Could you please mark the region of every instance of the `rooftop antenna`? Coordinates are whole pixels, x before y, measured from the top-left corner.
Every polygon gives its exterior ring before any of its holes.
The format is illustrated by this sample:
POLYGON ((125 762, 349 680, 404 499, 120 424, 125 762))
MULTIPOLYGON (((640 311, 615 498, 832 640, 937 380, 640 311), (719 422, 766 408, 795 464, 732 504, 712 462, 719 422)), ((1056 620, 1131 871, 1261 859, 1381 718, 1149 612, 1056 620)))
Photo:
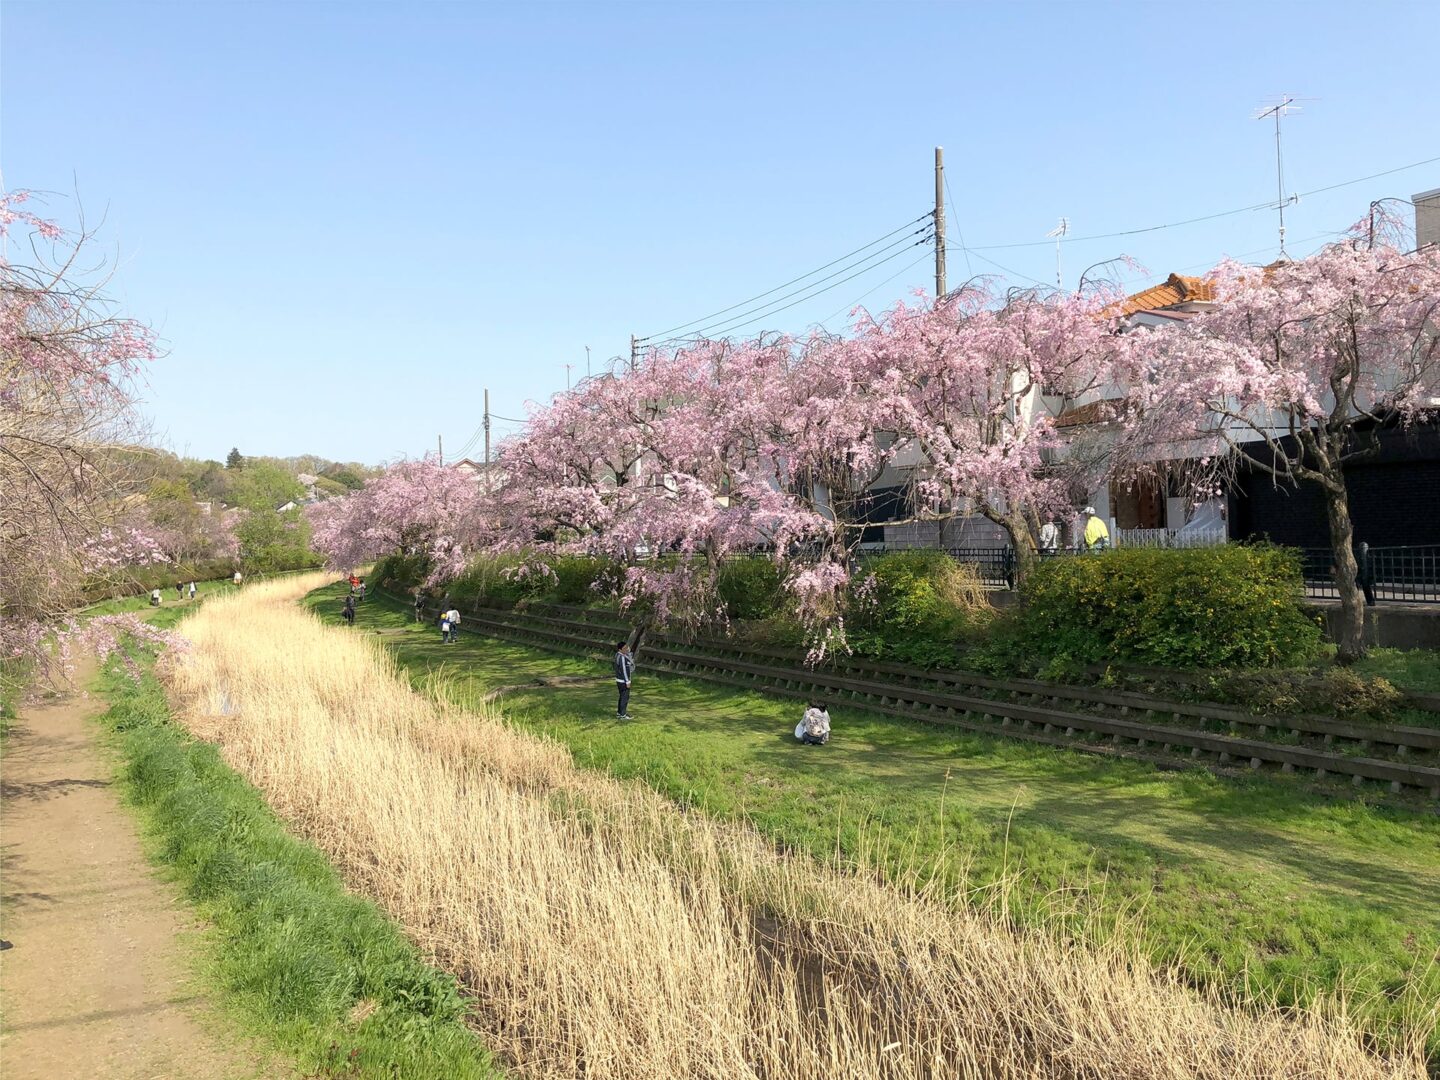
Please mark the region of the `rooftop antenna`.
POLYGON ((1061 245, 1063 237, 1069 233, 1069 218, 1061 217, 1056 228, 1046 233, 1046 237, 1053 237, 1056 241, 1056 278, 1057 288, 1063 288, 1061 269, 1061 245))
POLYGON ((1292 194, 1287 197, 1284 192, 1282 133, 1282 117, 1291 112, 1299 112, 1301 107, 1294 103, 1298 100, 1290 95, 1282 95, 1277 103, 1258 110, 1253 117, 1258 120, 1273 117, 1275 127, 1277 193, 1276 207, 1279 219, 1279 259, 1286 259, 1284 210, 1287 205, 1298 202, 1298 195, 1292 194))

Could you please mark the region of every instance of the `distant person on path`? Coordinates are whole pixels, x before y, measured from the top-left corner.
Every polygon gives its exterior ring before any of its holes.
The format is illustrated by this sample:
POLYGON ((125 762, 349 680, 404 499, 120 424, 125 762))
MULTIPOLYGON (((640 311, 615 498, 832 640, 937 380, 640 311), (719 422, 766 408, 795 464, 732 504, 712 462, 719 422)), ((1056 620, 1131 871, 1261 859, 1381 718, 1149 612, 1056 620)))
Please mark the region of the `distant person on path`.
POLYGON ((357 585, 358 594, 358 598, 361 602, 366 598, 366 586, 363 578, 360 578, 357 585))
POLYGON ((1107 524, 1097 515, 1094 506, 1086 506, 1083 512, 1086 517, 1086 522, 1083 535, 1086 551, 1102 551, 1110 548, 1110 537, 1107 524))
POLYGON ((452 607, 445 610, 441 616, 442 643, 454 643, 457 639, 458 627, 461 621, 459 612, 452 607))
POLYGON ((243 580, 243 576, 240 570, 237 569, 234 573, 233 578, 233 583, 236 588, 240 587, 243 580))
POLYGON ((157 607, 161 605, 162 599, 161 591, 158 587, 153 589, 150 595, 150 605, 157 607))
POLYGON ((184 584, 178 581, 175 586, 177 594, 177 600, 184 600, 184 584))
POLYGON ((196 583, 192 581, 188 586, 188 597, 191 601, 195 600, 197 593, 197 588, 196 583))
POLYGON ((1039 548, 1042 554, 1053 555, 1058 551, 1060 540, 1060 535, 1058 526, 1052 515, 1041 527, 1039 537, 1039 548))
POLYGON ((355 621, 356 609, 356 601, 354 595, 350 595, 345 598, 342 614, 349 625, 353 626, 355 621))
POLYGON ((614 659, 614 671, 618 694, 617 719, 631 719, 628 713, 628 706, 635 663, 628 642, 621 641, 616 643, 616 651, 614 659))
POLYGON ((830 735, 830 718, 824 702, 810 702, 795 730, 796 739, 807 745, 823 745, 828 742, 830 735))
POLYGON ((423 622, 424 617, 425 599, 425 593, 417 588, 414 600, 415 621, 419 623, 423 622))

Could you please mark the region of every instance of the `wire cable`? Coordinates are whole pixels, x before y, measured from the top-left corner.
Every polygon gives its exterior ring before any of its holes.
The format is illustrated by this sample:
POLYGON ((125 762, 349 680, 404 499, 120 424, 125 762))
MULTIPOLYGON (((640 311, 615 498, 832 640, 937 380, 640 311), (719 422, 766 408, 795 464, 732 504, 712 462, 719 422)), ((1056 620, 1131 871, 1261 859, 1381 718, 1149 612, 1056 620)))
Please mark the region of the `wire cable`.
POLYGON ((852 310, 860 304, 870 295, 923 262, 931 258, 931 254, 927 252, 917 259, 886 279, 873 286, 860 296, 816 324, 822 327, 837 316, 852 310))
POLYGON ((839 263, 844 262, 930 217, 931 213, 927 212, 878 238, 828 263, 748 299, 696 319, 687 321, 667 329, 636 340, 640 343, 662 338, 674 332, 717 317, 745 306, 806 279, 839 263))
MULTIPOLYGON (((761 313, 754 317, 719 328, 707 328, 707 332, 713 332, 714 336, 721 336, 769 318, 830 291, 884 264, 904 256, 908 252, 904 248, 831 284, 807 293, 787 304, 761 313)), ((922 243, 926 243, 932 238, 926 237, 911 244, 912 247, 922 243)), ((698 331, 686 338, 699 337, 698 331)), ((685 340, 677 338, 670 341, 685 340)))
MULTIPOLYGON (((1068 244, 1136 235, 1213 220, 1220 218, 1254 211, 1274 208, 1275 204, 1273 200, 1175 222, 1107 233, 1065 238, 1060 239, 1061 244, 1068 244)), ((1296 198, 1303 198, 1375 179, 1440 161, 1439 156, 1395 168, 1325 186, 1296 194, 1296 198)), ((1052 246, 1054 240, 1043 240, 971 247, 970 251, 987 251, 1052 246)))
POLYGON ((699 338, 705 336, 722 336, 732 330, 761 320, 829 290, 905 254, 910 247, 930 242, 934 234, 926 227, 915 232, 927 234, 915 241, 906 236, 889 244, 864 259, 849 264, 796 290, 778 297, 771 301, 716 323, 699 327, 689 333, 657 341, 652 339, 647 343, 653 346, 675 340, 699 338), (821 288, 816 287, 843 274, 849 275, 821 288), (782 303, 797 297, 792 303, 782 303))

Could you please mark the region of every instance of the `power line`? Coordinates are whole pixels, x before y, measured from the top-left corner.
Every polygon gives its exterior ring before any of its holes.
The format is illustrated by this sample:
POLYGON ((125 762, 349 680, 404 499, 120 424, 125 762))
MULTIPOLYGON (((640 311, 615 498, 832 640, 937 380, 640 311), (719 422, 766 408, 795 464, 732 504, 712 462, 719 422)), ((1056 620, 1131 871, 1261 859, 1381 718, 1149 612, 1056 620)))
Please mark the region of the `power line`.
MULTIPOLYGON (((699 337, 717 330, 722 334, 727 332, 719 329, 723 324, 730 327, 752 323, 773 313, 767 310, 774 307, 776 311, 783 311, 787 307, 793 307, 792 303, 776 309, 775 305, 809 291, 817 285, 851 271, 862 264, 871 264, 860 270, 861 274, 868 269, 872 269, 884 264, 892 259, 904 254, 907 248, 911 248, 918 243, 923 243, 930 239, 928 235, 916 240, 909 239, 918 233, 930 232, 926 227, 914 230, 909 236, 903 236, 898 240, 893 240, 878 251, 871 253, 859 261, 843 266, 839 269, 798 288, 777 297, 747 311, 741 311, 729 318, 724 318, 717 323, 713 323, 695 328, 683 337, 699 337), (899 251, 891 252, 889 256, 884 254, 892 248, 899 248, 899 251)), ((834 284, 840 285, 852 278, 844 278, 834 284)), ((642 338, 642 340, 654 341, 654 338, 642 338)), ((665 340, 674 340, 674 338, 665 338, 665 340)))
POLYGON ((948 181, 948 175, 944 175, 944 181, 945 191, 949 204, 951 216, 955 224, 956 230, 967 265, 967 276, 974 277, 973 268, 969 259, 969 252, 963 234, 963 229, 960 225, 960 221, 955 200, 948 181))
MULTIPOLYGON (((1275 202, 1268 201, 1175 222, 1102 234, 1065 238, 1062 243, 1075 243, 1136 235, 1213 220, 1220 218, 1258 210, 1274 208, 1275 202)), ((1440 161, 1439 156, 1384 171, 1299 193, 1297 197, 1302 198, 1357 184, 1440 161)), ((978 246, 967 249, 974 252, 1050 246, 1051 241, 1032 241, 978 246)))
POLYGON ((926 253, 883 281, 873 286, 860 296, 816 324, 822 327, 832 319, 841 314, 850 311, 873 293, 923 262, 931 258, 930 254, 926 253))
POLYGON ((740 308, 813 276, 821 271, 846 261, 930 217, 928 212, 852 251, 817 268, 738 303, 693 320, 690 320, 638 340, 642 342, 652 341, 669 335, 676 331, 704 322, 740 308))
MULTIPOLYGON (((830 291, 878 267, 903 256, 907 253, 906 249, 901 249, 841 279, 823 287, 810 291, 789 303, 763 312, 753 317, 720 328, 712 327, 704 328, 704 332, 712 333, 716 336, 721 336, 769 318, 830 291)), ((909 245, 913 246, 928 242, 930 238, 926 237, 909 245)), ((698 337, 703 331, 697 331, 685 337, 698 337)), ((682 340, 677 338, 668 341, 682 340)))

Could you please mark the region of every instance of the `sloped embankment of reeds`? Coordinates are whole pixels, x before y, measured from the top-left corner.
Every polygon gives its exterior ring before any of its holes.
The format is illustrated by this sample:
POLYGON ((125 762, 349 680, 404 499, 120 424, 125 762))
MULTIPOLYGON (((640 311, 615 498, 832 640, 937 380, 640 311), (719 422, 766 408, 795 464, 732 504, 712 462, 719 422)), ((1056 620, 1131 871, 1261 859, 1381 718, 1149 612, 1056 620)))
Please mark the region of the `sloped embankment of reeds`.
POLYGON ((778 854, 752 833, 685 812, 647 790, 580 770, 561 747, 415 694, 376 645, 343 629, 324 627, 291 603, 318 582, 297 578, 211 602, 186 625, 194 647, 167 675, 184 719, 260 789, 292 827, 326 851, 354 889, 375 899, 474 996, 473 1024, 519 1076, 604 1078, 1019 1077, 1418 1078, 1426 1075, 1418 1036, 1379 1056, 1333 1000, 1297 1014, 1230 1004, 1188 988, 1174 971, 1156 971, 1126 946, 1084 948, 793 857, 778 854))

